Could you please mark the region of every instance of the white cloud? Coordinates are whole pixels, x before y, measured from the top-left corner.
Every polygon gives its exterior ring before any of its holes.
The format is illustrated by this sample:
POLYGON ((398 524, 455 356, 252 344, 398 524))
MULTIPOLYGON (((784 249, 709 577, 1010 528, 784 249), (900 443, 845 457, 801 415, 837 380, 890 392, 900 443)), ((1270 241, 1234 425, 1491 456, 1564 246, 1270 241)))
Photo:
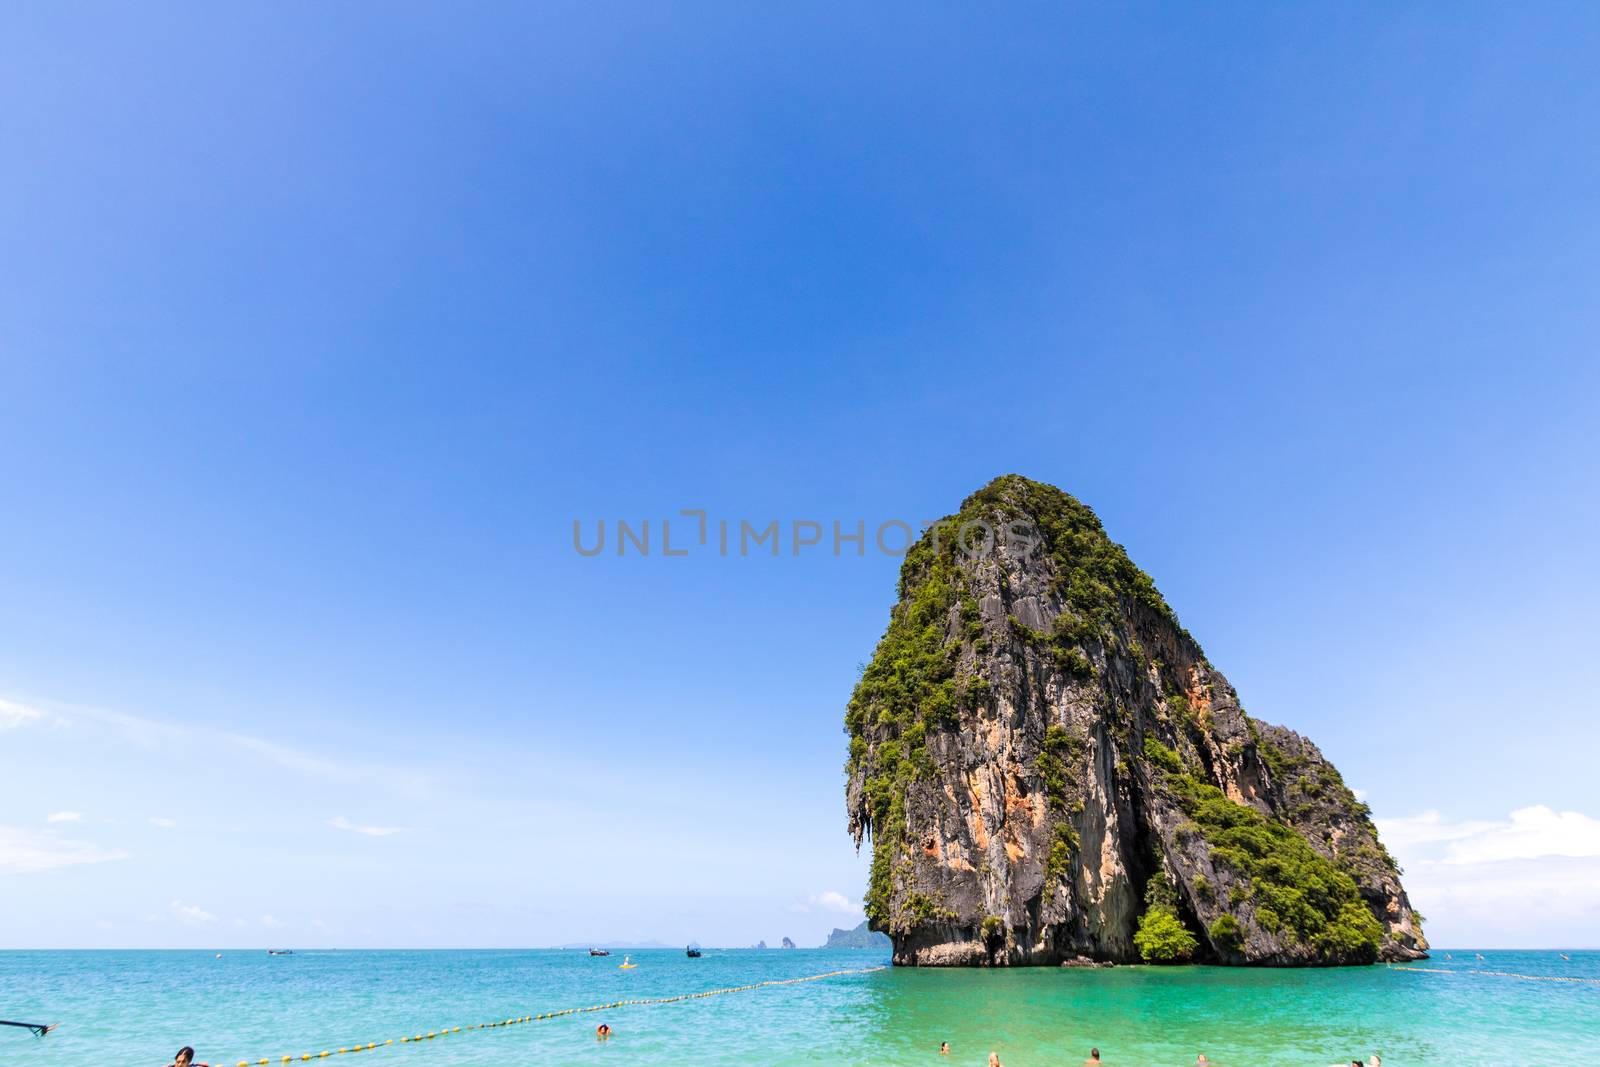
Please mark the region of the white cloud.
POLYGON ((343 816, 338 816, 328 821, 330 827, 344 831, 356 833, 368 836, 382 837, 404 832, 404 828, 353 824, 343 816))
POLYGON ((1600 821, 1575 811, 1557 812, 1547 806, 1539 805, 1513 810, 1507 823, 1499 824, 1478 834, 1451 841, 1444 863, 1455 865, 1550 857, 1600 857, 1600 821))
MULTIPOLYGON (((251 755, 259 760, 293 772, 336 782, 380 783, 387 788, 415 793, 427 792, 434 780, 426 774, 401 767, 364 764, 345 759, 329 759, 311 752, 245 734, 199 727, 181 726, 115 711, 74 705, 53 718, 67 727, 83 721, 115 730, 129 743, 154 751, 169 753, 178 749, 203 752, 208 760, 220 758, 217 748, 229 748, 251 755)), ((32 709, 21 708, 35 718, 42 714, 32 709)))
POLYGON ((1537 805, 1512 810, 1505 819, 1455 821, 1434 810, 1407 817, 1375 820, 1381 836, 1405 871, 1404 882, 1413 902, 1428 916, 1428 936, 1436 945, 1557 945, 1592 939, 1600 926, 1600 905, 1594 887, 1600 884, 1600 821, 1583 813, 1537 805))
POLYGON ((184 922, 197 925, 205 925, 217 922, 217 917, 197 905, 176 900, 171 901, 170 908, 174 916, 184 922))
POLYGON ((1429 810, 1413 816, 1374 819, 1381 839, 1392 850, 1402 850, 1411 846, 1428 845, 1460 839, 1482 833, 1500 824, 1487 821, 1465 821, 1447 820, 1436 810, 1429 810))
POLYGON ((1600 821, 1576 811, 1558 812, 1542 804, 1513 810, 1505 820, 1456 821, 1445 819, 1437 810, 1403 818, 1376 820, 1381 838, 1392 850, 1419 853, 1419 858, 1457 865, 1559 856, 1580 858, 1600 856, 1600 821))
POLYGON ((20 873, 36 873, 74 866, 120 860, 129 857, 125 851, 105 849, 93 844, 61 837, 54 830, 34 830, 0 825, 0 871, 20 873))
POLYGON ((829 890, 812 895, 792 906, 790 910, 798 913, 807 914, 815 912, 832 913, 849 916, 858 916, 861 912, 861 906, 838 891, 829 890))
POLYGON ((175 820, 165 817, 157 817, 153 816, 148 819, 150 824, 159 828, 168 829, 174 828, 177 824, 175 820))
POLYGON ((46 823, 74 823, 81 822, 83 818, 82 813, 71 811, 62 811, 49 814, 46 819, 46 823))
POLYGON ((43 718, 43 714, 36 709, 11 701, 0 699, 0 729, 13 729, 39 721, 43 718))

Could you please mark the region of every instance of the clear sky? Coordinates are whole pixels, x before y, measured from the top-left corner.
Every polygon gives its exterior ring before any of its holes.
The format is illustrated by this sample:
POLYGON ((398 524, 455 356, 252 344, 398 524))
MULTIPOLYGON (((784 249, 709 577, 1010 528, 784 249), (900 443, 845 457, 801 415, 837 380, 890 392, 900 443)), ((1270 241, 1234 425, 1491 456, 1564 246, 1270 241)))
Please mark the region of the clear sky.
POLYGON ((523 945, 606 939, 811 942, 858 920, 865 869, 844 828, 842 707, 888 616, 897 562, 869 544, 879 523, 937 517, 994 475, 1015 470, 1087 501, 1157 583, 1254 714, 1311 735, 1374 806, 1437 944, 1600 946, 1600 787, 1595 783, 1600 285, 1600 13, 1587 4, 983 8, 581 4, 8 5, 0 16, 0 923, 0 946, 523 945), (782 554, 662 556, 660 521, 688 542, 696 507, 716 519, 785 524, 782 554), (572 525, 652 521, 651 556, 579 555, 572 525), (867 553, 831 554, 832 521, 869 528, 867 553), (824 545, 791 554, 794 520, 824 523, 824 545))

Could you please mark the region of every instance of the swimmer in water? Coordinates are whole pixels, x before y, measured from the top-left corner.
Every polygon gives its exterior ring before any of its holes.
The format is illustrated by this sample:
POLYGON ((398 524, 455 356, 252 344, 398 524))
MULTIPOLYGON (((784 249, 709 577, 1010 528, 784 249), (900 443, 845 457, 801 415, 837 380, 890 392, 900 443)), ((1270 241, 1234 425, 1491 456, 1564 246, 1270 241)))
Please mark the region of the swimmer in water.
POLYGON ((203 1063, 196 1063, 194 1059, 195 1053, 193 1047, 185 1046, 176 1053, 171 1067, 209 1067, 203 1063))
POLYGON ((596 1037, 598 1041, 604 1041, 608 1040, 612 1033, 611 1028, 608 1023, 600 1023, 596 1029, 596 1037))
POLYGON ((988 1062, 988 1067, 1002 1067, 997 1051, 991 1051, 988 1062))
POLYGON ((942 1055, 949 1055, 949 1045, 948 1041, 942 1041, 938 1052, 942 1055))
POLYGON ((1084 1062, 1086 1067, 1100 1067, 1101 1062, 1101 1054, 1099 1048, 1095 1047, 1090 1050, 1089 1058, 1084 1062))

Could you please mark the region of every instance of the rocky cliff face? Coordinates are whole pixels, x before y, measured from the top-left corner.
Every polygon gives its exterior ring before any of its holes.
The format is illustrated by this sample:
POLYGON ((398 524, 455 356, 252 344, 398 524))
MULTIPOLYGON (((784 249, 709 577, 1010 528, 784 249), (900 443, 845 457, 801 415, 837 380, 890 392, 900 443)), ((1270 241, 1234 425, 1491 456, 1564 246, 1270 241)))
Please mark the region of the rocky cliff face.
POLYGON ((848 705, 847 812, 858 845, 869 835, 874 853, 866 904, 871 927, 892 937, 896 963, 930 965, 1052 964, 1078 958, 1295 965, 1356 963, 1421 958, 1427 946, 1392 861, 1378 839, 1369 814, 1310 740, 1246 716, 1231 685, 1183 628, 1151 582, 1107 536, 1091 510, 1054 487, 1007 475, 967 499, 958 514, 935 525, 906 555, 890 624, 848 705))

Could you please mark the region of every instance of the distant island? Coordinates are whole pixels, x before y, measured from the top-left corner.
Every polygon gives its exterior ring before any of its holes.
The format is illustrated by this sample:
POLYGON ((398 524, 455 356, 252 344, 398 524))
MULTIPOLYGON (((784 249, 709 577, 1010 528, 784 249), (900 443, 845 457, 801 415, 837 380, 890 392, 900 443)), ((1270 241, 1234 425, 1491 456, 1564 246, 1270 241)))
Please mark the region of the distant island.
POLYGON ((849 930, 835 928, 828 937, 822 949, 881 949, 887 951, 892 947, 891 939, 885 934, 870 929, 868 921, 864 920, 856 927, 849 930))
MULTIPOLYGON (((1246 714, 1233 687, 1189 634, 1151 580, 1106 533, 1093 510, 1056 488, 1011 474, 991 482, 926 531, 904 556, 889 624, 848 703, 847 813, 857 845, 870 836, 872 856, 865 906, 871 928, 891 935, 896 964, 991 966, 1095 961, 1297 965, 1355 964, 1422 959, 1428 946, 1393 859, 1380 842, 1368 810, 1309 739, 1246 714)), ((1207 516, 1172 516, 1176 523, 1203 523, 1207 516)))

